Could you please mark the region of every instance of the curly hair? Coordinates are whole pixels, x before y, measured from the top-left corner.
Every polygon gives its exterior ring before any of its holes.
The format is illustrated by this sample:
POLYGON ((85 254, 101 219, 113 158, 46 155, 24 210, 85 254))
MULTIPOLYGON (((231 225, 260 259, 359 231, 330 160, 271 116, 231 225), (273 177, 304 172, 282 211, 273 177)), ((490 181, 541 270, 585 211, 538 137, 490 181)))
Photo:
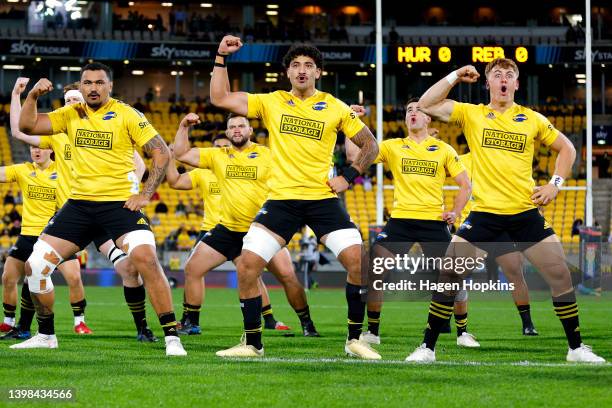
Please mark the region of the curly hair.
POLYGON ((322 69, 323 67, 323 56, 320 50, 314 46, 303 44, 296 44, 291 47, 283 59, 283 65, 285 69, 288 69, 292 61, 299 56, 304 56, 309 57, 313 59, 317 68, 322 69))

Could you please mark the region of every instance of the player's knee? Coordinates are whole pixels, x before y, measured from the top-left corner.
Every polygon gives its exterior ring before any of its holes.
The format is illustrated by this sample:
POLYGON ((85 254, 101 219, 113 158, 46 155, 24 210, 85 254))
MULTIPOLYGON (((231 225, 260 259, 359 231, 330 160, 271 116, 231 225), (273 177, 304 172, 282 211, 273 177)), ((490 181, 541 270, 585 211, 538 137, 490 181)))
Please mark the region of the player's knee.
POLYGON ((359 232, 356 228, 348 228, 346 229, 342 229, 331 232, 326 236, 325 243, 326 247, 332 251, 337 258, 343 251, 352 246, 358 245, 361 246, 362 244, 362 238, 359 232))
POLYGON ((194 262, 190 259, 185 265, 184 270, 185 274, 185 278, 188 279, 200 278, 204 275, 201 267, 198 267, 195 262, 194 262))
POLYGON ((155 253, 156 246, 154 234, 149 230, 136 230, 128 233, 124 237, 121 249, 131 258, 133 259, 132 255, 134 250, 138 249, 136 257, 141 256, 142 253, 149 254, 152 252, 155 253))
POLYGON ((34 245, 32 253, 26 262, 27 266, 26 272, 30 291, 34 293, 50 293, 53 289, 53 285, 50 276, 57 266, 63 260, 55 249, 45 241, 39 239, 34 245), (29 270, 29 276, 27 273, 29 270))
POLYGON ((455 302, 466 302, 468 299, 468 294, 467 290, 460 290, 455 296, 455 302))
MULTIPOLYGON (((265 229, 252 225, 251 225, 248 232, 243 239, 243 249, 251 252, 264 260, 266 264, 281 250, 281 246, 273 235, 265 229)), ((244 253, 242 257, 244 259, 244 253)))

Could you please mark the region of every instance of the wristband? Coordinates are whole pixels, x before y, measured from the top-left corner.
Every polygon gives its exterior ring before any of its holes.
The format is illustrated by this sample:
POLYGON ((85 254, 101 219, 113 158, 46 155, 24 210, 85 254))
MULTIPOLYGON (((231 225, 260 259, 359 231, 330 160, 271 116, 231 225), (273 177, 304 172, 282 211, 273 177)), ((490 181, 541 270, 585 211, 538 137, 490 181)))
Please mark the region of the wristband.
POLYGON ((215 62, 214 65, 216 67, 226 68, 226 65, 224 64, 219 63, 215 62))
POLYGON ((564 181, 564 178, 558 175, 553 175, 550 181, 549 180, 549 184, 551 184, 559 188, 563 185, 564 181))
POLYGON ((444 78, 449 82, 450 85, 454 85, 458 78, 457 72, 455 71, 453 71, 444 78))
POLYGON ((216 54, 214 67, 215 66, 218 67, 226 67, 226 57, 230 54, 222 54, 218 52, 216 54), (216 61, 216 57, 220 57, 222 60, 222 62, 221 63, 217 62, 216 61))
POLYGON ((352 166, 347 166, 349 167, 344 168, 342 176, 344 177, 349 184, 352 184, 355 179, 360 175, 360 173, 357 169, 352 166))

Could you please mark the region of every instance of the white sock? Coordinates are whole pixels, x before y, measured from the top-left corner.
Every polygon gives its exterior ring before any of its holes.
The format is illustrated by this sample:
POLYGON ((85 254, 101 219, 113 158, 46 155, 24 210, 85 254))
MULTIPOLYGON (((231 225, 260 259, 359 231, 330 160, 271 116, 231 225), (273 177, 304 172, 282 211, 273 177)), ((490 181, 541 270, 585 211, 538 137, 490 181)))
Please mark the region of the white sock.
POLYGON ((4 319, 4 323, 8 325, 13 326, 15 325, 15 318, 13 317, 5 317, 4 319))
POLYGON ((75 316, 74 319, 74 326, 78 326, 82 321, 84 324, 85 320, 85 316, 83 315, 79 316, 75 316))

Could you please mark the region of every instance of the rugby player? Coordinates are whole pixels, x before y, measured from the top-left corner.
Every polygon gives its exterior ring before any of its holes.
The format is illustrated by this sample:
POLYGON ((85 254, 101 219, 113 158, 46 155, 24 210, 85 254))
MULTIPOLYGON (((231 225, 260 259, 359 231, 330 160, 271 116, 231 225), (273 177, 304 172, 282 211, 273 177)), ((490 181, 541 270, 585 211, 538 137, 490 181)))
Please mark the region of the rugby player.
MULTIPOLYGON (((154 342, 158 340, 147 326, 145 309, 146 293, 142 280, 129 259, 123 251, 117 247, 105 232, 102 232, 92 240, 97 249, 106 256, 113 264, 115 269, 122 279, 125 299, 131 312, 137 331, 137 340, 143 342, 154 342)), ((12 130, 12 136, 32 146, 52 149, 55 153, 55 160, 58 174, 57 209, 61 208, 68 199, 70 192, 70 188, 74 174, 72 168, 72 152, 75 148, 70 145, 70 140, 64 132, 53 137, 28 135, 18 130, 18 122, 21 109, 20 96, 30 79, 21 77, 17 79, 12 99, 11 112, 11 119, 15 121, 12 130)), ((84 102, 84 98, 78 89, 79 83, 64 86, 64 100, 66 105, 70 105, 84 102)), ((133 182, 137 187, 146 169, 144 162, 136 150, 134 151, 135 175, 133 182)))
MULTIPOLYGON (((465 135, 472 155, 473 169, 472 175, 474 202, 472 210, 453 238, 449 251, 457 256, 473 256, 476 248, 469 243, 491 242, 505 232, 550 285, 554 309, 563 326, 569 346, 566 358, 569 362, 604 363, 604 359, 594 353, 590 347, 582 343, 575 292, 560 240, 538 210, 538 205, 546 205, 554 200, 565 178, 570 176, 576 152, 572 143, 541 114, 515 103, 514 96, 519 86, 519 71, 515 62, 509 59, 499 58, 489 63, 485 70, 486 83, 490 96, 490 103, 475 105, 446 99, 449 92, 458 82, 475 83, 480 75, 473 66, 461 67, 436 83, 423 94, 419 102, 419 109, 439 120, 459 125, 465 135), (554 174, 547 185, 536 187, 532 175, 532 162, 536 140, 558 153, 554 174)), ((408 357, 406 361, 423 362, 435 361, 435 346, 440 326, 449 318, 436 316, 430 312, 427 324, 432 328, 426 335, 422 344, 408 357)), ((437 303, 448 309, 453 304, 446 293, 432 298, 432 304, 437 303)), ((452 271, 446 271, 452 280, 452 271)))
MULTIPOLYGON (((219 223, 206 233, 197 243, 185 266, 185 302, 191 311, 190 320, 199 319, 199 310, 201 306, 203 291, 202 278, 211 270, 229 260, 240 266, 240 256, 243 240, 251 223, 264 202, 268 192, 267 182, 270 176, 270 153, 269 149, 250 140, 253 130, 245 116, 233 116, 228 119, 226 134, 232 146, 224 148, 190 148, 188 137, 188 128, 199 122, 198 115, 191 113, 184 117, 175 136, 174 152, 178 160, 195 167, 212 170, 219 184, 221 192, 221 210, 219 223)), ((268 268, 282 284, 289 302, 299 317, 305 336, 319 337, 311 318, 305 293, 295 274, 289 251, 285 249, 269 261, 268 268)), ((260 292, 263 282, 259 281, 258 286, 260 292)))
MULTIPOLYGON (((469 199, 471 191, 471 184, 467 173, 452 146, 429 135, 428 125, 431 121, 430 117, 417 109, 418 98, 407 102, 405 122, 408 129, 408 137, 385 140, 379 147, 379 153, 374 163, 385 163, 393 174, 394 186, 394 205, 391 217, 380 234, 376 238, 373 249, 373 256, 384 256, 390 252, 398 252, 400 245, 402 251, 408 251, 415 243, 419 243, 426 258, 440 258, 445 255, 446 245, 451 239, 449 226, 453 225, 469 199), (444 193, 443 188, 448 173, 461 188, 455 199, 454 206, 449 212, 444 210, 444 193)), ((463 290, 455 296, 454 311, 457 333, 457 345, 465 347, 480 347, 474 336, 467 331, 467 291, 463 290)), ((362 334, 362 339, 373 344, 380 344, 379 328, 382 303, 382 295, 373 293, 367 306, 368 322, 368 331, 362 334)), ((357 148, 352 142, 346 141, 347 157, 350 162, 356 155, 357 148)))
POLYGON ((270 134, 271 162, 270 192, 268 198, 245 237, 240 263, 237 267, 240 303, 243 316, 246 341, 237 346, 217 353, 222 356, 259 356, 263 354, 263 345, 261 341, 261 315, 262 301, 257 282, 265 266, 304 224, 314 231, 317 238, 331 250, 347 270, 346 297, 348 305, 348 334, 344 350, 349 355, 367 359, 381 359, 380 355, 365 342, 359 340, 365 313, 365 300, 362 296, 366 290, 361 278, 362 237, 337 197, 337 193, 345 191, 358 175, 368 168, 378 153, 378 147, 372 133, 348 106, 331 95, 317 90, 315 86, 321 75, 323 60, 321 52, 315 46, 293 45, 282 61, 292 88, 288 91, 278 91, 267 94, 252 94, 230 91, 226 60, 227 56, 238 51, 243 46, 239 37, 225 36, 219 46, 210 86, 211 103, 236 114, 261 119, 270 134), (339 130, 362 149, 352 166, 344 170, 343 175, 330 178, 333 151, 339 130))
POLYGON ((96 236, 103 231, 126 253, 145 282, 153 305, 165 334, 166 356, 182 356, 187 355, 178 336, 169 285, 157 258, 154 236, 146 219, 140 210, 148 204, 152 195, 163 180, 169 158, 169 150, 162 138, 142 114, 128 105, 110 97, 112 89, 112 74, 110 68, 100 63, 90 63, 81 69, 80 90, 85 99, 85 103, 66 106, 50 113, 37 113, 37 99, 54 88, 47 78, 40 79, 29 93, 22 108, 19 124, 20 130, 26 134, 53 135, 62 132, 67 134, 74 149, 72 153, 74 176, 69 199, 37 241, 26 265, 26 274, 39 319, 39 334, 11 348, 57 348, 57 339, 54 332, 54 291, 50 275, 60 262, 83 248, 96 236), (133 153, 135 143, 152 156, 152 165, 141 193, 136 189, 133 153))

